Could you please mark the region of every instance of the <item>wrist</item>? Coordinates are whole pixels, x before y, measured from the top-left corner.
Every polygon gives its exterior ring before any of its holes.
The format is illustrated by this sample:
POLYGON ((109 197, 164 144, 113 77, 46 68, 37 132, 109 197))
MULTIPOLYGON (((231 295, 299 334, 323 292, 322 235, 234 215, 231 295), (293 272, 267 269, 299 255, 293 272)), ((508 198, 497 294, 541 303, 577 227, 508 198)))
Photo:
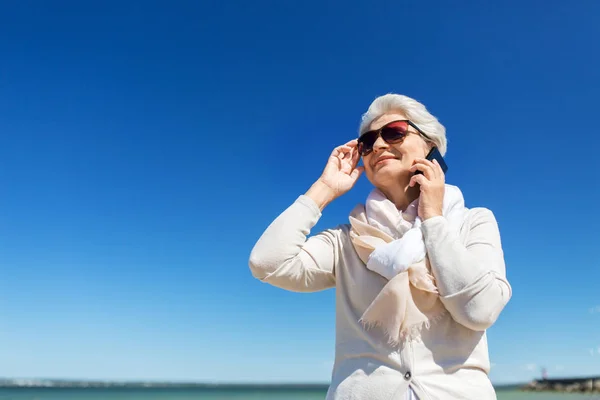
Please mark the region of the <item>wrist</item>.
POLYGON ((439 211, 435 210, 435 211, 428 212, 424 212, 423 215, 422 220, 425 221, 432 218, 443 216, 443 214, 441 210, 439 211))
POLYGON ((305 195, 311 198, 317 205, 321 211, 330 203, 336 198, 336 197, 332 189, 327 185, 319 180, 317 180, 308 190, 305 195))

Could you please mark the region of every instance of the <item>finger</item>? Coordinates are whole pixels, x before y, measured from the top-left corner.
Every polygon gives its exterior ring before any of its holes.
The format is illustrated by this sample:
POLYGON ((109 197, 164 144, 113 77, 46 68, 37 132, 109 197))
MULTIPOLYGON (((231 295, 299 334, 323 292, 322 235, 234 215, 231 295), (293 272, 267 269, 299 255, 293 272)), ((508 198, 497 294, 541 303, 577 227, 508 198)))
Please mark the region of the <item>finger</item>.
POLYGON ((333 150, 331 155, 338 158, 344 158, 345 154, 349 153, 351 149, 351 147, 344 145, 342 145, 337 147, 333 150))
POLYGON ((421 162, 426 164, 430 166, 431 167, 435 166, 434 165, 432 161, 426 158, 417 158, 416 160, 417 162, 421 162))
POLYGON ((434 172, 434 177, 437 178, 443 177, 443 171, 441 171, 441 167, 439 167, 439 163, 435 159, 431 160, 429 160, 425 158, 418 159, 419 162, 423 162, 431 167, 433 172, 434 172), (442 172, 441 174, 439 173, 442 172))
POLYGON ((359 161, 360 161, 360 154, 357 148, 353 148, 352 153, 352 166, 353 170, 357 166, 359 161))
POLYGON ((358 139, 354 139, 342 145, 336 146, 332 152, 333 155, 335 152, 336 156, 340 151, 348 151, 358 146, 358 139))
POLYGON ((357 167, 353 169, 350 175, 354 180, 357 180, 364 171, 364 167, 360 166, 362 167, 357 167))
POLYGON ((352 149, 352 147, 344 145, 343 145, 336 148, 337 151, 340 152, 346 153, 351 151, 352 149))
POLYGON ((432 166, 426 164, 421 162, 416 162, 410 169, 411 172, 415 172, 418 170, 423 172, 423 174, 428 178, 426 179, 432 180, 436 178, 436 175, 432 166))
POLYGON ((352 149, 347 147, 345 147, 339 154, 341 159, 349 161, 352 160, 352 149))
POLYGON ((353 162, 355 158, 356 157, 360 157, 360 154, 358 154, 358 149, 357 142, 353 145, 344 145, 343 149, 347 152, 348 158, 350 158, 353 162))
POLYGON ((422 163, 428 165, 432 170, 435 174, 435 176, 437 176, 437 172, 435 169, 435 164, 431 161, 425 158, 417 158, 415 161, 419 163, 422 163))
POLYGON ((437 177, 445 179, 445 175, 444 172, 439 163, 436 159, 433 160, 434 166, 434 168, 437 172, 437 177))
POLYGON ((409 187, 413 187, 417 184, 421 185, 422 186, 428 182, 430 181, 423 175, 419 174, 417 174, 412 177, 409 183, 409 187))

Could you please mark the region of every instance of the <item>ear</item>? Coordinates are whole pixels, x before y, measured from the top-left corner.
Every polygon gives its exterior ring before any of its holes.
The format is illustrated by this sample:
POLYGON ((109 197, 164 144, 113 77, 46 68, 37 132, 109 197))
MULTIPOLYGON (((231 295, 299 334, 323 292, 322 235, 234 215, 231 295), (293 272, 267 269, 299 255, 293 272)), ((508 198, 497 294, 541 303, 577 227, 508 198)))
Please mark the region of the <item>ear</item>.
POLYGON ((434 146, 435 148, 435 143, 434 143, 431 141, 423 139, 424 140, 424 144, 425 154, 428 154, 431 150, 434 146))

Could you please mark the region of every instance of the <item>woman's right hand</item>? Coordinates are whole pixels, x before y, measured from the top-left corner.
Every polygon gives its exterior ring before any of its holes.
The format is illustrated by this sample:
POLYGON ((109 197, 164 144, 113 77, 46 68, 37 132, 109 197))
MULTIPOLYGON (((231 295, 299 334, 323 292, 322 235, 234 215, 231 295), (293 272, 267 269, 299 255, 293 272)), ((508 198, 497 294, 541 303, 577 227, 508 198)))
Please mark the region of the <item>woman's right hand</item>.
POLYGON ((336 198, 348 192, 354 185, 364 170, 364 167, 357 167, 360 157, 357 146, 359 142, 355 139, 335 148, 332 152, 329 158, 322 174, 319 180, 331 189, 333 194, 336 198))
POLYGON ((364 170, 364 167, 356 167, 360 158, 357 146, 359 142, 355 139, 335 148, 330 155, 326 165, 320 178, 315 183, 307 193, 322 209, 330 202, 349 191, 354 185, 364 170))

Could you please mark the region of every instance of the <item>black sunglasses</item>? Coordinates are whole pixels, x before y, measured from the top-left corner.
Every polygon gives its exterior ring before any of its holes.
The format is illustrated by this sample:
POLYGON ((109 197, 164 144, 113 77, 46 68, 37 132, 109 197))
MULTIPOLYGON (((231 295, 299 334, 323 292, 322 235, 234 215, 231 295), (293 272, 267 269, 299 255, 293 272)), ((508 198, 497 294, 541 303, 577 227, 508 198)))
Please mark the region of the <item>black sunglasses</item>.
POLYGON ((360 155, 364 157, 373 151, 373 146, 379 136, 381 136, 384 141, 389 144, 393 144, 400 143, 409 133, 408 128, 411 126, 427 139, 430 140, 424 132, 409 120, 396 120, 389 123, 376 130, 367 131, 358 138, 358 150, 360 155))

